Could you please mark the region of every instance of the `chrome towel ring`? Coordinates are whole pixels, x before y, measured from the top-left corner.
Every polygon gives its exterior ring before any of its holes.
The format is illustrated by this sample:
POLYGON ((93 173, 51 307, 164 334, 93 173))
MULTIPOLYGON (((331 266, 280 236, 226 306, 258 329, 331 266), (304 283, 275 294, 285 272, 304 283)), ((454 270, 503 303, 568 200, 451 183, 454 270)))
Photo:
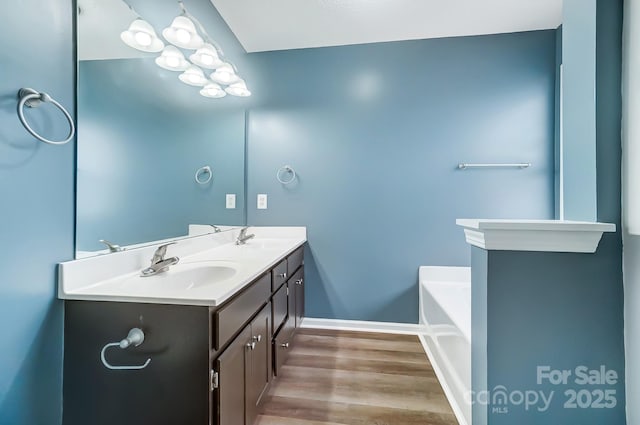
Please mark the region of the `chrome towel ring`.
POLYGON ((118 342, 107 343, 102 349, 100 355, 102 363, 107 369, 116 370, 140 370, 146 368, 152 360, 148 358, 143 365, 137 365, 115 366, 109 363, 106 357, 106 351, 111 347, 117 347, 121 349, 125 349, 131 346, 137 347, 143 343, 145 338, 144 332, 138 328, 132 328, 129 332, 126 338, 118 342))
POLYGON ((293 182, 296 178, 296 173, 294 169, 289 165, 286 165, 277 170, 276 177, 278 181, 279 182, 284 185, 287 185, 293 182), (291 175, 289 179, 285 179, 281 176, 286 173, 287 173, 291 175))
POLYGON ((210 166, 205 166, 198 169, 195 174, 195 181, 199 184, 203 185, 208 183, 211 181, 213 174, 212 170, 210 166), (209 175, 207 177, 203 179, 204 174, 205 175, 209 175))
POLYGON ((75 127, 73 119, 67 110, 58 102, 46 93, 37 91, 30 88, 23 88, 18 91, 18 96, 20 100, 18 104, 18 115, 21 122, 28 132, 37 139, 47 144, 56 145, 63 145, 69 142, 75 135, 75 127), (61 141, 53 141, 45 138, 33 130, 26 120, 24 113, 24 107, 37 108, 42 102, 47 102, 51 103, 61 110, 67 119, 70 127, 69 134, 67 138, 61 141))

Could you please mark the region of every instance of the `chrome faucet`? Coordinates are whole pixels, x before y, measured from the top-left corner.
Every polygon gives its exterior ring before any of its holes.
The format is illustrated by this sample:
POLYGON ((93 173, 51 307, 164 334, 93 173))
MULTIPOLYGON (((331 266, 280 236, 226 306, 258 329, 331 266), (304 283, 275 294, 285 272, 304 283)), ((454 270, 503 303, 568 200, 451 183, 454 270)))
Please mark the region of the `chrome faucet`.
POLYGON ((176 243, 177 242, 171 242, 159 246, 154 253, 153 257, 151 261, 151 265, 141 271, 141 276, 144 277, 150 276, 167 271, 169 267, 178 263, 180 258, 176 257, 164 258, 166 254, 167 247, 176 243))
POLYGON ((98 241, 106 245, 111 253, 115 252, 119 252, 124 251, 124 248, 116 244, 114 244, 106 240, 102 239, 101 239, 98 241))
POLYGON ((240 233, 236 240, 236 245, 243 245, 249 240, 255 237, 255 234, 251 234, 247 235, 246 233, 249 228, 250 227, 243 227, 240 231, 240 233))

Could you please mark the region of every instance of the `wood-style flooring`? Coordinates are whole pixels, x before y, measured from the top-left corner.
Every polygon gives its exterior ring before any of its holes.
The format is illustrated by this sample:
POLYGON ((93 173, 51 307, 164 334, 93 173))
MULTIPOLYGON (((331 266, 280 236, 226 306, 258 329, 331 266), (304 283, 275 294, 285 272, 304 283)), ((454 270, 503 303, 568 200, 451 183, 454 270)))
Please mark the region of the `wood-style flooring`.
POLYGON ((256 425, 458 425, 455 417, 417 336, 312 329, 300 328, 297 332, 290 354, 280 374, 275 380, 262 407, 256 425))

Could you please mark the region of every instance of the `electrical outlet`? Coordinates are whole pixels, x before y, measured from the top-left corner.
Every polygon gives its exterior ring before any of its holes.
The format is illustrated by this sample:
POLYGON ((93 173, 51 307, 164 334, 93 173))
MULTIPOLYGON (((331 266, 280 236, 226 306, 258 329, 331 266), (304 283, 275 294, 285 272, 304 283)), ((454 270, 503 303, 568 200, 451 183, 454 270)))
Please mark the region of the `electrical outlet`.
POLYGON ((236 207, 236 195, 234 194, 226 194, 226 208, 229 209, 235 209, 236 207))
POLYGON ((257 209, 267 209, 267 194, 258 194, 257 197, 257 209))

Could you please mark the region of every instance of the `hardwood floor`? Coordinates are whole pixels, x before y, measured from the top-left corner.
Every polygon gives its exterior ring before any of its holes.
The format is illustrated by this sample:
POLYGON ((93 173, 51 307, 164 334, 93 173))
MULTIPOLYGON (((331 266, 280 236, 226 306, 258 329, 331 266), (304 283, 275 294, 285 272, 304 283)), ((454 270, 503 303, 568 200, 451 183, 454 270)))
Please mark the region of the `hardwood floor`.
POLYGON ((458 425, 454 415, 431 366, 416 336, 310 329, 298 329, 292 349, 280 375, 275 380, 264 403, 256 425, 458 425))

